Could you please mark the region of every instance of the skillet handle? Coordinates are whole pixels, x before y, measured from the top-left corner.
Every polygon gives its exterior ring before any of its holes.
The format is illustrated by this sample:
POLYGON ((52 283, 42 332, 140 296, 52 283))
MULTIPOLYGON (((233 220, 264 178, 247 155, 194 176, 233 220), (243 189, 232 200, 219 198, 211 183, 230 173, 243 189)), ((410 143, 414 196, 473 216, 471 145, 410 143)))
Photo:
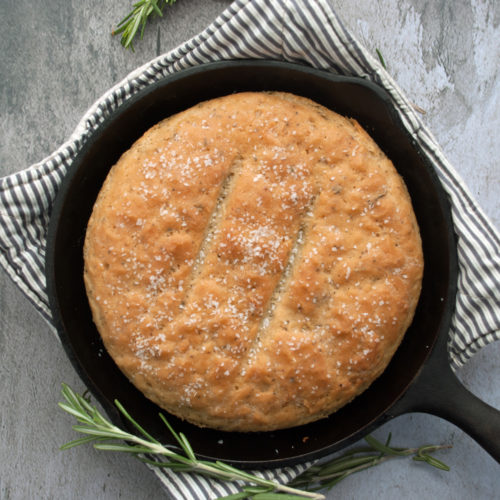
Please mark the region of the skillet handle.
POLYGON ((459 380, 450 367, 447 357, 443 360, 443 356, 430 356, 429 364, 425 365, 411 387, 389 412, 391 417, 410 412, 421 412, 433 414, 455 424, 471 437, 500 464, 500 411, 485 403, 469 391, 459 380))

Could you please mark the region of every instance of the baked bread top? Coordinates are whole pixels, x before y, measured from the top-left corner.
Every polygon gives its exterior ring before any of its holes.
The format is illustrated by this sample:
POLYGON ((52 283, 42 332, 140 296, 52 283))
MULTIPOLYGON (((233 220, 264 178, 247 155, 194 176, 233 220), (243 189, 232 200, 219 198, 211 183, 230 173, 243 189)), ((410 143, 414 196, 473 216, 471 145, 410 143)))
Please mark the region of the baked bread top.
POLYGON ((330 415, 366 389, 384 371, 412 320, 422 286, 423 260, 419 231, 407 190, 394 166, 356 121, 347 119, 307 99, 284 93, 240 93, 207 101, 158 123, 133 145, 112 168, 102 188, 89 221, 84 248, 86 289, 93 317, 108 353, 134 385, 165 410, 198 425, 232 431, 263 431, 296 426, 330 415))

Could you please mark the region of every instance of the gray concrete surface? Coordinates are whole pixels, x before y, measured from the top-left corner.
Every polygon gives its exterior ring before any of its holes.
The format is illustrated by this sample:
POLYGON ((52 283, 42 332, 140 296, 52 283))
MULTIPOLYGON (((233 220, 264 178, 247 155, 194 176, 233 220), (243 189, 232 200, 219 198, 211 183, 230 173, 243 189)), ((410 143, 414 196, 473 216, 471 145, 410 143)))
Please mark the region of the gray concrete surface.
MULTIPOLYGON (((137 43, 135 53, 124 51, 110 33, 113 24, 129 10, 131 0, 1 0, 2 32, 0 39, 0 175, 13 173, 45 157, 69 136, 82 114, 103 92, 136 67, 194 35, 230 3, 225 0, 181 0, 148 28, 144 40, 137 43)), ((370 50, 381 49, 388 67, 406 93, 427 112, 423 117, 487 214, 499 225, 500 89, 500 3, 495 0, 357 0, 332 0, 347 25, 370 50)), ((57 448, 72 437, 71 420, 57 409, 61 381, 79 390, 85 389, 48 327, 2 271, 0 284, 0 499, 155 499, 166 498, 156 480, 144 467, 127 456, 98 452, 87 446, 62 453, 57 448)), ((454 426, 435 417, 414 414, 402 417, 384 426, 375 435, 383 437, 391 430, 395 443, 413 445, 445 442, 454 447, 440 456, 453 468, 448 474, 405 461, 396 461, 352 477, 337 486, 327 497, 347 499, 398 498, 488 499, 500 497, 500 467, 471 439, 454 426)), ((481 351, 459 374, 471 391, 500 409, 500 345, 496 343, 481 351)))

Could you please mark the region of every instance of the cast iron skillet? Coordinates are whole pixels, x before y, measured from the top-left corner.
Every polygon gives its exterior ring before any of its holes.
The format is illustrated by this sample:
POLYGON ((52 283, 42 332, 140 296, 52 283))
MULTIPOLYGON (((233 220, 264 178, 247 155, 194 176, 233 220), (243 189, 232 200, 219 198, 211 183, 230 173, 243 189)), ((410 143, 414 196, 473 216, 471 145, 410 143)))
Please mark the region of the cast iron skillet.
POLYGON ((368 390, 335 414, 318 422, 291 429, 257 434, 230 433, 198 428, 169 415, 169 420, 177 430, 185 433, 198 454, 208 459, 220 459, 241 466, 273 467, 313 459, 347 446, 390 419, 406 412, 424 411, 449 419, 468 433, 500 462, 500 413, 479 400, 464 388, 450 369, 446 346, 455 300, 457 273, 456 246, 448 202, 435 173, 414 141, 403 128, 386 94, 378 87, 363 80, 336 76, 303 66, 271 61, 235 61, 209 64, 185 71, 164 79, 140 92, 124 104, 90 136, 70 168, 55 202, 49 230, 46 263, 47 284, 53 318, 64 346, 77 371, 114 422, 126 425, 111 402, 117 398, 142 425, 163 442, 172 443, 172 439, 158 417, 159 408, 147 400, 124 377, 107 354, 93 323, 84 290, 82 248, 87 223, 93 205, 108 170, 142 133, 163 118, 209 98, 247 90, 284 90, 308 97, 342 114, 356 118, 367 130, 392 160, 407 184, 421 230, 425 260, 423 289, 414 320, 394 358, 384 373, 368 390))

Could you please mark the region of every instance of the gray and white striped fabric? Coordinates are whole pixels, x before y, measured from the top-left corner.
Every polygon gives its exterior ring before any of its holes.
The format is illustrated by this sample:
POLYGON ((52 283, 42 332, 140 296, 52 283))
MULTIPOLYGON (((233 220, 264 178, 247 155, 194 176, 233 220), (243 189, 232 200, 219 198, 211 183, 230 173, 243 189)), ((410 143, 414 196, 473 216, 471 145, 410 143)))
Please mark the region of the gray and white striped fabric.
MULTIPOLYGON (((204 63, 227 59, 276 59, 305 64, 339 74, 367 78, 386 89, 407 128, 421 145, 435 168, 451 200, 454 225, 458 237, 459 275, 457 302, 449 342, 450 359, 454 368, 460 367, 480 348, 500 337, 500 235, 477 204, 462 181, 443 155, 431 133, 426 129, 397 85, 382 67, 343 26, 327 0, 237 0, 200 34, 172 51, 157 58, 138 69, 100 98, 85 115, 68 141, 49 157, 25 170, 0 180, 0 264, 49 323, 51 319, 45 287, 44 266, 46 232, 52 203, 69 165, 86 140, 109 114, 140 89, 181 70, 204 63)), ((238 484, 224 484, 215 480, 155 470, 167 491, 176 498, 195 499, 210 499, 238 491, 238 484)), ((309 466, 303 465, 263 473, 286 483, 309 466)))

